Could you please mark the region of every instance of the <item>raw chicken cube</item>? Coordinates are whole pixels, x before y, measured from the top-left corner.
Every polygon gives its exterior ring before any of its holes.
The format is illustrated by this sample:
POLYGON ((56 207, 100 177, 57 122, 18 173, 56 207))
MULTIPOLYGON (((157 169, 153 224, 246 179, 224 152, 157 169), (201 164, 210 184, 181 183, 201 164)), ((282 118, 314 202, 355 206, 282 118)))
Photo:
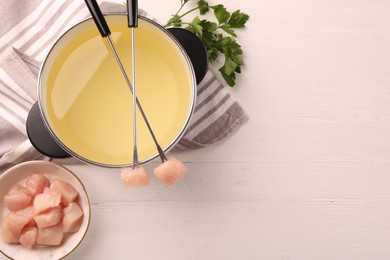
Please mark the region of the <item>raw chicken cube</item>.
POLYGON ((51 187, 45 187, 42 193, 49 193, 53 191, 49 188, 51 187))
POLYGON ((10 212, 3 220, 2 227, 2 236, 5 243, 18 243, 23 227, 30 221, 28 218, 18 215, 14 212, 10 212))
POLYGON ((37 226, 34 219, 35 213, 34 207, 32 206, 28 206, 28 207, 22 210, 15 212, 17 215, 25 217, 29 219, 29 222, 25 225, 30 226, 37 226))
POLYGON ((41 229, 38 229, 37 239, 37 243, 43 245, 59 245, 61 242, 63 238, 62 223, 59 223, 59 224, 41 229))
POLYGON ((149 179, 148 175, 143 167, 137 167, 133 169, 132 167, 127 167, 129 168, 123 168, 121 172, 121 177, 122 183, 126 186, 144 186, 149 184, 149 179))
POLYGON ((38 194, 42 193, 45 187, 47 187, 50 185, 50 181, 42 174, 33 174, 26 179, 25 185, 27 189, 32 196, 36 196, 38 194))
POLYGON ((8 194, 4 196, 4 203, 9 210, 12 211, 18 211, 23 209, 30 205, 31 199, 32 199, 29 193, 26 188, 18 184, 15 184, 11 189, 8 193, 8 194))
POLYGON ((34 199, 33 206, 34 206, 35 214, 38 214, 50 208, 56 207, 60 205, 61 199, 61 194, 58 192, 49 191, 47 192, 36 195, 34 199))
POLYGON ((184 164, 178 160, 172 157, 167 159, 169 160, 167 161, 166 161, 154 169, 154 174, 159 180, 168 185, 172 185, 173 184, 185 174, 188 170, 184 164))
POLYGON ((82 210, 77 203, 73 202, 72 202, 65 208, 63 213, 64 213, 62 222, 63 228, 63 232, 69 232, 73 233, 78 231, 82 223, 83 217, 83 212, 82 210))
POLYGON ((18 184, 13 185, 11 189, 10 190, 7 195, 17 194, 18 193, 22 192, 26 194, 26 195, 30 195, 30 194, 26 188, 24 186, 17 183, 18 184))
POLYGON ((27 226, 29 227, 26 227, 22 230, 21 235, 19 241, 24 247, 28 248, 32 248, 32 247, 36 242, 38 231, 39 230, 35 227, 27 226))
POLYGON ((58 179, 53 179, 51 185, 50 184, 50 188, 52 191, 56 191, 61 193, 61 203, 65 206, 66 206, 77 198, 78 194, 77 190, 70 184, 68 182, 58 179))
POLYGON ((34 219, 39 229, 44 228, 58 224, 62 219, 63 213, 62 207, 60 206, 56 206, 58 207, 51 208, 45 211, 45 212, 35 216, 34 219))

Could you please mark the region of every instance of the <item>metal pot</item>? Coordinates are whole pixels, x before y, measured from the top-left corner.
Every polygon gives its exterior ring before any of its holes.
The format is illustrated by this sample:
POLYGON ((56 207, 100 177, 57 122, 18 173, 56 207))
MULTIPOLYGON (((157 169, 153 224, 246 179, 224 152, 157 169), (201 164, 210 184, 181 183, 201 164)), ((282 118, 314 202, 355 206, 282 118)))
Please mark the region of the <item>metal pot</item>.
MULTIPOLYGON (((38 150, 51 157, 64 157, 69 155, 91 164, 110 167, 123 167, 130 166, 132 162, 132 122, 131 94, 106 44, 102 39, 91 17, 75 25, 64 33, 54 44, 45 58, 40 70, 38 81, 38 104, 31 110, 27 123, 27 131, 31 141, 38 150), (53 148, 57 153, 53 153, 53 148)), ((137 29, 137 89, 137 97, 142 105, 150 123, 163 150, 167 151, 175 145, 186 130, 194 110, 196 97, 196 87, 207 71, 207 54, 199 39, 194 34, 192 40, 188 41, 187 31, 174 30, 170 32, 148 18, 139 16, 139 25, 137 29), (192 49, 192 44, 203 53, 192 52, 191 59, 184 48, 192 49), (204 65, 197 68, 197 75, 190 60, 199 62, 199 57, 204 65), (184 47, 176 39, 185 37, 184 47)), ((130 34, 126 24, 126 16, 122 14, 107 14, 105 17, 111 29, 112 38, 127 71, 130 71, 130 34)), ((138 144, 139 162, 145 163, 157 157, 158 153, 140 116, 139 132, 143 135, 138 144)))

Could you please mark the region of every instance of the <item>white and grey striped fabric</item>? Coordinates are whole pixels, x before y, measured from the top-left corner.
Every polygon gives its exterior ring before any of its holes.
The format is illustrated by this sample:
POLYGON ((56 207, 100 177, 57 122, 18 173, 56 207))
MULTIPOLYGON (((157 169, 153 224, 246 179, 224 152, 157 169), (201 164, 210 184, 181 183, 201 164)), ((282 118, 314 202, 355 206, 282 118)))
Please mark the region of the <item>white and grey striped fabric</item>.
MULTIPOLYGON (((39 67, 48 49, 58 36, 75 23, 90 15, 83 1, 66 0, 62 1, 48 0, 37 1, 39 0, 19 1, 12 0, 10 1, 0 1, 0 136, 0 173, 7 168, 19 162, 43 157, 33 147, 27 137, 25 124, 29 110, 36 100, 36 84, 39 67)), ((205 78, 198 86, 198 97, 195 112, 191 122, 185 134, 172 151, 178 151, 201 148, 226 138, 248 119, 241 106, 234 100, 226 89, 209 70, 205 78)), ((101 6, 103 12, 125 12, 125 7, 119 4, 104 2, 101 6)))

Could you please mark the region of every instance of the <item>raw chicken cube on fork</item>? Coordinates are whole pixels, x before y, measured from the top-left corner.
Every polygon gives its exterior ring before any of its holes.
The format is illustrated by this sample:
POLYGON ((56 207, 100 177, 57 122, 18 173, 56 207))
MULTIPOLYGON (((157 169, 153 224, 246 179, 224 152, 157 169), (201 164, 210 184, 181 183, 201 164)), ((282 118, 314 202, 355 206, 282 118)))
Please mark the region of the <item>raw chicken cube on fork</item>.
POLYGON ((172 185, 173 184, 179 179, 184 176, 184 175, 188 170, 184 164, 177 159, 172 157, 171 156, 168 160, 158 166, 154 169, 154 174, 156 178, 157 178, 164 183, 168 185, 172 185))
POLYGON ((138 166, 133 169, 132 167, 124 168, 121 171, 121 178, 123 185, 128 186, 145 186, 149 184, 149 179, 148 175, 146 171, 143 167, 138 166))

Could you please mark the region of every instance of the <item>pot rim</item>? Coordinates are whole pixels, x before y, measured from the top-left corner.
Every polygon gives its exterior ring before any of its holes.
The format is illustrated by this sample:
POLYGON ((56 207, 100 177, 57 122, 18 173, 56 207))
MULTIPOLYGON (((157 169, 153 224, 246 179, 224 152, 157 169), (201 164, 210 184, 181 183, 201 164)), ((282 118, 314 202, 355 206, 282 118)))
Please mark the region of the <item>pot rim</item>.
MULTIPOLYGON (((65 145, 55 133, 48 121, 43 108, 41 95, 42 91, 42 75, 46 66, 47 60, 55 46, 72 30, 73 30, 80 25, 92 19, 90 16, 81 20, 70 27, 59 36, 50 47, 44 58, 39 70, 37 86, 37 95, 39 110, 45 126, 51 136, 60 147, 73 157, 81 161, 92 165, 110 168, 116 168, 131 167, 133 163, 125 164, 110 164, 97 162, 82 156, 73 151, 65 145)), ((193 66, 189 57, 177 39, 173 35, 173 34, 155 21, 139 14, 139 19, 146 21, 159 29, 167 35, 172 40, 182 53, 188 67, 192 83, 191 86, 192 95, 190 103, 190 110, 185 121, 185 123, 181 128, 179 132, 173 140, 166 147, 162 149, 165 153, 172 149, 184 134, 189 124, 195 109, 197 84, 196 83, 196 78, 193 66)), ((140 165, 151 161, 159 157, 159 154, 156 147, 156 153, 150 157, 139 161, 140 165)), ((125 16, 125 13, 115 12, 108 12, 103 14, 105 17, 114 16, 125 16)))

